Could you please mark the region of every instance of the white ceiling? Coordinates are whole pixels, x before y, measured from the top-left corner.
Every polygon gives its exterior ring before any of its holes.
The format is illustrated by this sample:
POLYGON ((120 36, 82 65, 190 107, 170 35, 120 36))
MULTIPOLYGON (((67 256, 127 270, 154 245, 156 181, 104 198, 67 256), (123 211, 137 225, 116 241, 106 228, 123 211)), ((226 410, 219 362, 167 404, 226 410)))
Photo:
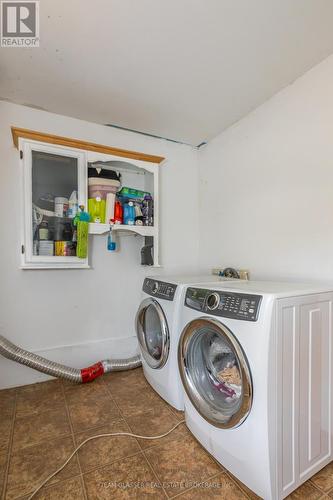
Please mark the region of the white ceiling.
POLYGON ((41 37, 40 49, 0 48, 0 97, 14 102, 41 107, 50 111, 104 124, 109 123, 197 145, 208 140, 236 121, 333 52, 333 0, 86 0, 40 0, 41 17, 40 21, 41 37))

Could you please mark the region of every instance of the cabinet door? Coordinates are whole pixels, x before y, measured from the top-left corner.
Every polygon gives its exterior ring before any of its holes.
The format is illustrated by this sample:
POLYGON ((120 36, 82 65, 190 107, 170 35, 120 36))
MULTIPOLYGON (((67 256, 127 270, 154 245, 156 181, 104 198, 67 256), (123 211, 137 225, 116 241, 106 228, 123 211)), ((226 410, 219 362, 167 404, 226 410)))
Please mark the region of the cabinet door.
POLYGON ((20 149, 23 153, 22 163, 23 175, 23 223, 22 268, 45 268, 88 267, 87 259, 80 259, 76 257, 76 229, 73 223, 73 219, 77 209, 77 205, 86 205, 87 196, 86 191, 87 179, 85 153, 71 149, 30 141, 23 140, 20 144, 20 149))
POLYGON ((331 450, 330 442, 331 438, 330 420, 331 390, 330 339, 330 300, 304 304, 300 305, 300 425, 300 478, 329 457, 331 450))
POLYGON ((278 470, 278 483, 282 498, 288 495, 295 487, 298 481, 299 475, 298 450, 299 445, 298 424, 297 418, 299 405, 299 311, 296 300, 287 298, 278 301, 277 312, 277 407, 278 411, 277 424, 277 438, 278 454, 277 458, 278 470))
POLYGON ((278 488, 282 499, 332 460, 332 344, 332 293, 324 293, 315 295, 283 299, 278 300, 277 311, 277 442, 278 449, 277 458, 278 488))

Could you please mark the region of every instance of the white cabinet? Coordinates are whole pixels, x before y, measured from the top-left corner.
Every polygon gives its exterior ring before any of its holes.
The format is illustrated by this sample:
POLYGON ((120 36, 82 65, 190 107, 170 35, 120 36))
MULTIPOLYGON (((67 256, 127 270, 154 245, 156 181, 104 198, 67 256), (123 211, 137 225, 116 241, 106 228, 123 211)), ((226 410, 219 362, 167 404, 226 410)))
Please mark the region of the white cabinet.
POLYGON ((330 382, 331 362, 330 349, 331 343, 330 320, 330 301, 324 300, 323 302, 303 304, 300 307, 300 341, 299 372, 300 382, 299 403, 300 425, 299 431, 300 435, 299 450, 300 448, 299 465, 301 478, 307 474, 311 469, 327 459, 331 450, 331 437, 330 426, 331 410, 330 406, 332 386, 330 382))
POLYGON ((67 202, 73 192, 77 193, 78 203, 87 206, 87 177, 86 156, 85 152, 23 139, 20 143, 20 149, 23 193, 22 234, 22 244, 21 251, 23 268, 84 268, 88 267, 87 259, 76 258, 76 233, 72 218, 67 216, 67 202))
POLYGON ((278 360, 277 364, 278 430, 277 439, 278 473, 278 497, 283 498, 328 463, 332 458, 332 336, 331 325, 332 293, 313 296, 279 300, 277 310, 277 334, 278 360))
MULTIPOLYGON (((110 169, 118 172, 121 176, 121 185, 148 192, 153 196, 154 204, 154 226, 118 225, 114 225, 113 230, 121 237, 123 233, 140 236, 144 238, 153 238, 153 257, 154 267, 159 267, 159 164, 135 159, 127 159, 118 157, 115 155, 105 154, 88 151, 87 156, 88 165, 99 163, 105 169, 110 169)), ((106 234, 109 230, 109 224, 91 223, 89 229, 89 234, 106 234)))
MULTIPOLYGON (((159 163, 163 158, 132 152, 128 152, 90 143, 82 143, 78 140, 46 135, 35 132, 13 129, 14 142, 20 152, 22 179, 22 244, 21 248, 22 268, 27 269, 50 268, 87 268, 94 264, 90 260, 76 258, 76 232, 66 204, 71 196, 77 193, 77 202, 88 210, 88 166, 97 162, 104 168, 121 173, 121 185, 151 193, 154 201, 154 226, 114 225, 113 230, 120 238, 123 234, 137 236, 142 239, 142 246, 153 243, 152 254, 154 267, 159 267, 159 163), (35 141, 34 136, 42 139, 35 141)), ((102 235, 106 238, 110 227, 108 223, 90 223, 89 233, 98 237, 102 235)), ((138 264, 141 260, 138 255, 138 264)))

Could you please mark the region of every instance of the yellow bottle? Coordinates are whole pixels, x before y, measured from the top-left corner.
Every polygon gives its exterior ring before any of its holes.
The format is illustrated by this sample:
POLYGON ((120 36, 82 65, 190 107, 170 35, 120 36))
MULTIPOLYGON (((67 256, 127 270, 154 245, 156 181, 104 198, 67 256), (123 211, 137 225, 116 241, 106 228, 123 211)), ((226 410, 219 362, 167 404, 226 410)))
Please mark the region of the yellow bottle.
POLYGON ((88 199, 88 210, 91 217, 91 222, 96 223, 105 223, 105 218, 106 204, 105 200, 100 198, 101 197, 95 197, 97 198, 92 198, 88 199))

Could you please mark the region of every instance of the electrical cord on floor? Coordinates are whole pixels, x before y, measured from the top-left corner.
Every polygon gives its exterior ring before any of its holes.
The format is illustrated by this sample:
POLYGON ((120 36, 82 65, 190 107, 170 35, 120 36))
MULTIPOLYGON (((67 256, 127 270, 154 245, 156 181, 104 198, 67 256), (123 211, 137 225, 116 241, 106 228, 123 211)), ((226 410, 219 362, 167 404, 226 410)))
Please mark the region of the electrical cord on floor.
POLYGON ((48 481, 61 472, 74 456, 87 442, 100 438, 104 437, 125 436, 133 437, 142 439, 151 440, 161 439, 161 438, 165 437, 175 430, 178 426, 185 422, 185 420, 181 420, 183 421, 178 422, 175 426, 165 433, 161 435, 155 436, 143 436, 127 432, 122 432, 101 434, 90 437, 85 440, 75 449, 62 466, 58 468, 55 472, 48 476, 32 494, 27 498, 30 500, 37 494, 48 481))

